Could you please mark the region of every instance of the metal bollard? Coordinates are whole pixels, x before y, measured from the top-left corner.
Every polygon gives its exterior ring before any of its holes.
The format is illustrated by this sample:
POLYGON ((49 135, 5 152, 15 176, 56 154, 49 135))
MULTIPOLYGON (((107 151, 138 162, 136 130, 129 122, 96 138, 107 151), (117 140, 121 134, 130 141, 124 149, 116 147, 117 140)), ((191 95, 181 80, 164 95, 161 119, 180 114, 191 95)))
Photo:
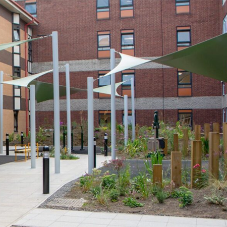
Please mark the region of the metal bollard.
POLYGON ((6 134, 6 155, 9 155, 9 134, 6 134))
POLYGON ((43 149, 44 154, 43 155, 43 194, 49 194, 49 148, 48 146, 44 146, 43 149))
POLYGON ((94 136, 94 168, 96 168, 96 138, 94 136))
POLYGON ((108 134, 106 133, 104 133, 104 156, 107 156, 108 154, 108 134))
POLYGON ((21 132, 21 145, 23 145, 23 132, 21 132))

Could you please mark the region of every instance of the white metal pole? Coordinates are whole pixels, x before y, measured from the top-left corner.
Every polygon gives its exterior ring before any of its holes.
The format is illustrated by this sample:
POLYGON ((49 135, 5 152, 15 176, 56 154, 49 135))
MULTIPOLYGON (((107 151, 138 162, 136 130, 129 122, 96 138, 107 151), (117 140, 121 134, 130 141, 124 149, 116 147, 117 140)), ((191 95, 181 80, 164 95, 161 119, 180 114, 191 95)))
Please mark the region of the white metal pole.
POLYGON ((124 142, 125 146, 127 146, 128 140, 128 96, 126 95, 124 95, 124 142))
POLYGON ((59 69, 58 46, 58 33, 57 31, 53 31, 52 34, 52 41, 53 61, 53 74, 54 94, 54 139, 55 145, 54 143, 55 149, 55 173, 60 173, 60 111, 59 102, 60 104, 59 95, 59 69))
POLYGON ((92 171, 94 167, 94 116, 93 99, 93 77, 88 77, 87 80, 87 90, 88 108, 88 174, 92 174, 92 171))
POLYGON ((67 142, 68 154, 71 154, 71 116, 70 99, 70 77, 69 64, 66 64, 66 91, 67 107, 67 142))
MULTIPOLYGON (((111 74, 111 154, 112 160, 116 159, 116 153, 115 149, 116 145, 116 116, 115 99, 115 74, 111 74)), ((110 51, 110 68, 111 70, 115 68, 115 51, 116 50, 112 49, 110 51)))
POLYGON ((3 154, 3 83, 2 85, 3 79, 3 71, 1 71, 0 74, 0 84, 1 82, 0 87, 0 154, 3 154))
POLYGON ((132 139, 134 142, 135 138, 135 100, 134 85, 134 78, 131 78, 131 94, 132 110, 132 139))
POLYGON ((36 133, 35 110, 35 85, 30 85, 30 112, 30 122, 31 132, 30 130, 31 136, 31 168, 36 168, 36 133))

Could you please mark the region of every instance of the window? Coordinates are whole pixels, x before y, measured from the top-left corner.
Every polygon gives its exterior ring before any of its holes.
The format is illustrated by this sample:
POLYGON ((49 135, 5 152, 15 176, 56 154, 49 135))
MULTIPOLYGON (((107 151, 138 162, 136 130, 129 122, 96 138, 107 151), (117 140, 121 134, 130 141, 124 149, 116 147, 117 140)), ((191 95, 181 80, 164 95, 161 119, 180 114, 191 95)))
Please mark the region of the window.
POLYGON ((225 96, 225 82, 221 81, 222 87, 222 95, 225 96))
POLYGON ((191 73, 180 69, 179 68, 177 72, 178 78, 178 96, 192 96, 192 78, 191 73))
POLYGON ((227 33, 227 15, 226 15, 223 21, 223 34, 226 33, 227 33))
POLYGON ((178 14, 185 13, 189 13, 190 11, 190 0, 176 0, 176 13, 178 14))
MULTIPOLYGON (((32 42, 28 42, 28 55, 27 66, 27 70, 29 74, 32 74, 32 42)), ((31 39, 32 38, 29 34, 28 37, 28 39, 31 39)))
POLYGON ((109 31, 106 31, 102 32, 98 32, 98 58, 110 58, 110 33, 109 31))
POLYGON ((120 0, 121 12, 121 18, 124 18, 133 17, 133 0, 120 0))
POLYGON ((122 30, 121 33, 121 45, 122 53, 134 56, 134 31, 132 30, 122 30))
POLYGON ((14 111, 14 132, 18 132, 18 111, 14 111))
POLYGON ((192 110, 178 110, 178 119, 181 125, 189 126, 192 127, 192 110))
POLYGON ((13 31, 13 41, 19 41, 20 39, 19 30, 15 29, 13 31))
POLYGON ((37 16, 37 11, 36 2, 32 2, 34 3, 26 3, 25 6, 26 11, 27 11, 32 15, 35 17, 37 16))
POLYGON ((224 5, 226 1, 227 0, 223 0, 222 5, 224 5))
POLYGON ((186 48, 191 45, 191 34, 190 27, 177 27, 177 49, 178 51, 186 48))
POLYGON ((105 124, 103 125, 110 123, 111 123, 111 111, 107 110, 103 110, 105 111, 99 111, 99 124, 101 125, 105 124))
POLYGON ((125 70, 127 71, 123 71, 122 74, 122 81, 127 81, 123 83, 122 86, 122 96, 127 95, 129 96, 127 97, 131 97, 131 78, 134 78, 134 70, 125 70))
MULTIPOLYGON (((130 110, 128 110, 128 125, 132 124, 132 111, 130 110)), ((124 110, 123 112, 123 120, 122 121, 124 126, 124 110)))
MULTIPOLYGON (((103 76, 110 71, 99 71, 99 76, 98 74, 99 79, 98 82, 98 86, 100 87, 108 85, 112 84, 111 83, 111 75, 107 76, 106 75, 103 79, 102 76, 103 76)), ((100 93, 99 94, 99 98, 110 98, 111 96, 111 95, 100 93)))
POLYGON ((109 0, 97 0, 97 19, 109 19, 109 0))
POLYGON ((14 99, 14 110, 20 110, 21 108, 21 88, 18 86, 13 86, 14 91, 13 95, 14 99))

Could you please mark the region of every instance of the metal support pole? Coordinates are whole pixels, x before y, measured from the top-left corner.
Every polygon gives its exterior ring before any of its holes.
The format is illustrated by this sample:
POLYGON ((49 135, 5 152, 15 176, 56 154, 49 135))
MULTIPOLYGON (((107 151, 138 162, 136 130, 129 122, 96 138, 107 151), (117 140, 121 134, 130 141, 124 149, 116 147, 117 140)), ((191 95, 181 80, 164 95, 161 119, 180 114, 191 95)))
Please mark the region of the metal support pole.
POLYGON ((70 139, 71 133, 71 113, 70 96, 70 77, 69 64, 66 64, 66 92, 67 108, 67 144, 68 154, 71 154, 71 137, 70 139))
POLYGON ((108 154, 108 134, 106 133, 104 133, 104 156, 107 156, 108 154))
POLYGON ((126 95, 124 95, 124 145, 127 146, 128 140, 128 96, 126 95))
POLYGON ((23 147, 23 132, 21 132, 21 144, 23 147))
POLYGON ((59 95, 59 76, 58 49, 58 33, 59 32, 56 31, 52 32, 52 41, 53 61, 53 74, 54 94, 54 137, 55 135, 54 139, 55 145, 54 143, 55 149, 55 173, 60 173, 60 109, 59 104, 60 106, 59 95))
POLYGON ((87 90, 88 108, 88 174, 92 174, 92 170, 94 167, 94 153, 93 148, 94 144, 93 140, 94 136, 94 116, 93 99, 93 77, 88 77, 87 80, 87 90))
POLYGON ((31 113, 30 117, 31 135, 31 164, 31 168, 36 168, 36 130, 35 113, 35 101, 36 103, 35 96, 35 85, 30 85, 30 109, 31 113))
POLYGON ((134 78, 131 78, 131 100, 132 104, 131 102, 132 110, 132 139, 134 142, 135 138, 135 93, 134 93, 135 91, 134 86, 135 88, 134 83, 134 78))
POLYGON ((44 154, 43 155, 43 194, 49 194, 49 148, 48 146, 44 146, 43 149, 44 154))
MULTIPOLYGON (((115 99, 115 74, 111 74, 111 154, 112 160, 116 159, 116 153, 115 149, 116 145, 116 116, 115 99)), ((116 50, 112 49, 110 51, 110 68, 111 70, 115 68, 115 51, 116 50)))
POLYGON ((94 168, 96 168, 96 138, 94 136, 94 168))
POLYGON ((3 84, 1 84, 3 81, 3 71, 1 71, 0 74, 0 154, 3 154, 3 84))
POLYGON ((6 155, 9 155, 9 134, 6 134, 6 155))

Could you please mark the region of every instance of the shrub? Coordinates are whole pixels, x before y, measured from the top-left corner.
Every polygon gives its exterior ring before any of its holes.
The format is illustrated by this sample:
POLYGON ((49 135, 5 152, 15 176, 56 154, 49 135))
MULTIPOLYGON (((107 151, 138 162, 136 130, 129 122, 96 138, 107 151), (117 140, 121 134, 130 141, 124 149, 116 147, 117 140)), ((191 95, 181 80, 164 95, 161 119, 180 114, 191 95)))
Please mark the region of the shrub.
POLYGON ((15 141, 14 140, 14 133, 10 133, 12 134, 9 134, 9 142, 15 141))
POLYGON ((80 179, 80 187, 81 187, 83 192, 85 193, 91 189, 94 179, 95 178, 91 175, 84 175, 86 176, 82 176, 80 179))
POLYGON ((116 184, 116 175, 114 174, 110 175, 107 175, 102 177, 102 187, 111 189, 114 188, 115 188, 116 184))
POLYGON ((160 187, 156 194, 156 197, 159 203, 163 203, 166 198, 168 198, 169 194, 168 196, 168 193, 167 193, 161 188, 160 187))
POLYGON ((128 197, 123 200, 124 205, 128 206, 132 208, 137 207, 142 207, 145 205, 143 204, 138 202, 134 199, 130 197, 128 197))
POLYGON ((144 174, 138 173, 140 174, 133 179, 134 189, 138 192, 142 194, 143 198, 148 198, 149 194, 149 190, 147 184, 147 178, 144 174))
POLYGON ((99 186, 95 186, 95 187, 91 189, 91 193, 93 194, 94 198, 97 198, 101 193, 101 187, 99 186))
POLYGON ((224 197, 220 195, 213 195, 215 194, 211 195, 210 197, 204 196, 204 199, 208 201, 209 203, 219 205, 225 205, 223 204, 224 202, 227 198, 224 197))
POLYGON ((128 188, 130 184, 130 167, 128 164, 123 172, 120 172, 118 180, 119 186, 120 195, 122 195, 122 196, 126 194, 128 192, 128 188))
POLYGON ((118 201, 118 199, 120 195, 119 191, 116 189, 112 189, 109 194, 109 197, 112 202, 114 202, 118 201))
POLYGON ((185 187, 180 187, 178 193, 179 193, 178 195, 180 204, 179 205, 180 208, 182 208, 186 206, 187 205, 193 204, 192 203, 193 199, 193 195, 191 191, 187 188, 185 187))

